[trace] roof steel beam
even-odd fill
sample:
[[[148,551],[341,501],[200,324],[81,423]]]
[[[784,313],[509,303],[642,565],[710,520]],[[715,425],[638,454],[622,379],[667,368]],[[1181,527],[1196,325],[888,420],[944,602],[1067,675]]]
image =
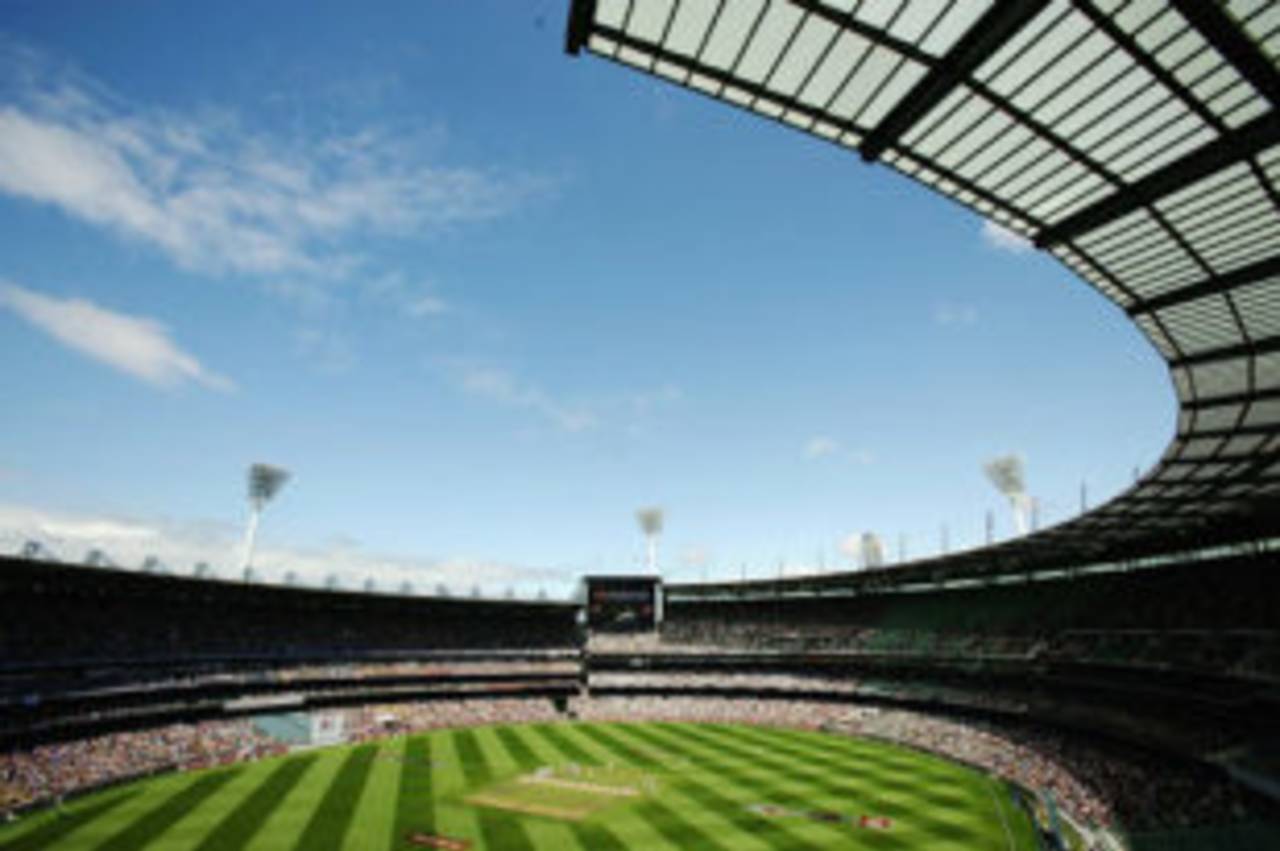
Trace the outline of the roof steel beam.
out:
[[[1275,434],[1280,434],[1280,424],[1269,425],[1261,424],[1250,424],[1231,427],[1200,429],[1195,429],[1179,432],[1176,439],[1184,441],[1207,438],[1232,438],[1242,436],[1265,436]]]
[[[1239,464],[1264,459],[1275,460],[1280,457],[1273,453],[1253,453],[1225,453],[1217,455],[1205,455],[1199,456],[1170,458],[1162,462],[1162,466],[1199,466],[1211,464]],[[1177,484],[1183,484],[1188,483],[1181,481]]]
[[[1252,356],[1280,351],[1280,337],[1269,337],[1192,353],[1169,361],[1170,367],[1175,368],[1197,365],[1236,358]]]
[[[1181,102],[1207,125],[1220,131],[1224,126],[1220,118],[1187,88],[1177,77],[1145,50],[1127,33],[1116,24],[1111,16],[1098,8],[1095,0],[1072,0],[1074,7],[1089,19],[1092,24],[1120,47],[1128,57],[1141,66],[1165,88],[1177,96]]]
[[[1199,410],[1220,407],[1230,407],[1253,403],[1259,401],[1280,400],[1280,388],[1249,391],[1211,396],[1207,396],[1181,402],[1183,408]]]
[[[630,35],[617,28],[595,24],[591,33],[644,53],[655,59],[678,66],[690,74],[702,75],[726,87],[734,87],[757,99],[769,100],[785,110],[801,114],[815,122],[823,122],[841,130],[862,137],[866,134],[867,128],[848,120],[831,115],[823,110],[739,77],[727,71],[704,64],[691,57],[668,50],[659,45],[647,42]],[[927,161],[917,161],[919,167],[1008,215],[1016,216],[1033,227],[1041,227],[1042,223],[1010,205],[1007,201],[938,163]],[[793,129],[799,129],[786,122],[779,122]],[[700,94],[707,94],[698,90],[683,86]],[[911,158],[910,151],[903,155]],[[839,145],[835,140],[826,140]]]
[[[1132,318],[1165,308],[1196,300],[1203,297],[1229,291],[1238,287],[1259,281],[1269,277],[1280,276],[1280,254],[1236,269],[1225,274],[1213,276],[1196,284],[1183,287],[1130,305],[1126,311]]]
[[[595,18],[597,4],[597,0],[573,0],[566,27],[565,44],[566,53],[577,56],[585,44],[590,34],[592,24]]]
[[[1280,72],[1250,38],[1236,20],[1217,3],[1200,0],[1171,0],[1171,4],[1201,35],[1210,44],[1232,64],[1238,73],[1275,106],[1280,106]]]
[[[790,4],[874,43],[887,48],[916,62],[928,66],[933,66],[939,62],[938,58],[924,51],[915,44],[896,37],[884,30],[857,20],[851,13],[838,11],[817,0],[789,0]]]
[[[660,45],[642,40],[614,27],[594,25],[592,33],[648,55],[654,59],[676,65],[688,73],[704,76],[724,86],[739,89],[754,98],[773,102],[785,110],[799,113],[816,122],[821,121],[846,132],[862,136],[867,130],[851,121],[833,116],[818,108],[737,76],[728,71],[704,64],[691,57],[668,50]]]
[[[1010,0],[990,7],[910,91],[898,101],[880,123],[867,136],[860,147],[861,157],[868,162],[875,161],[920,119],[941,102],[999,48],[1048,5],[1048,0]]]
[[[1237,162],[1256,155],[1267,148],[1280,143],[1280,113],[1268,112],[1173,162],[1120,189],[1091,206],[1077,212],[1041,230],[1034,240],[1037,247],[1048,248],[1075,238],[1159,200]]]

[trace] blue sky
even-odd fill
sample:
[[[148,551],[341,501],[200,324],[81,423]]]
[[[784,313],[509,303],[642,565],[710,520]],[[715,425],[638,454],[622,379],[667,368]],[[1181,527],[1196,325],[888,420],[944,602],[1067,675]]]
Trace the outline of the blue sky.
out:
[[[656,503],[668,513],[661,561],[671,577],[760,575],[847,564],[841,541],[868,529],[917,556],[934,552],[943,523],[955,547],[980,543],[985,511],[997,510],[1000,537],[1012,533],[1008,510],[981,470],[986,459],[1017,452],[1048,523],[1071,516],[1084,480],[1094,501],[1116,492],[1156,458],[1173,430],[1173,396],[1158,357],[1118,311],[1050,259],[1001,237],[968,211],[833,147],[590,57],[562,53],[563,2],[450,2],[205,4],[6,1],[0,18],[0,392],[9,402],[0,432],[0,547],[36,534],[70,557],[95,541],[128,565],[154,551],[180,571],[204,557],[230,572],[245,513],[243,471],[253,461],[277,462],[295,475],[263,520],[261,570],[433,585],[562,589],[581,571],[633,570],[642,552],[633,510]]]

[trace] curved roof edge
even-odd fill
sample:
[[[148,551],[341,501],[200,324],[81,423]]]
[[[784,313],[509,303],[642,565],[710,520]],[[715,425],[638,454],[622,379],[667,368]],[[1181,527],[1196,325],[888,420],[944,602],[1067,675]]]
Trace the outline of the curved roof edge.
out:
[[[1093,510],[1045,531],[994,546],[891,568],[897,581],[1002,574],[1123,560],[1280,537],[1280,111],[1280,8],[1268,0],[1149,0],[976,0],[960,3],[908,0],[895,4],[837,0],[572,0],[565,50],[590,53],[749,111],[885,164],[1033,242],[1126,312],[1167,363],[1179,404],[1176,434],[1159,462],[1126,491]]]

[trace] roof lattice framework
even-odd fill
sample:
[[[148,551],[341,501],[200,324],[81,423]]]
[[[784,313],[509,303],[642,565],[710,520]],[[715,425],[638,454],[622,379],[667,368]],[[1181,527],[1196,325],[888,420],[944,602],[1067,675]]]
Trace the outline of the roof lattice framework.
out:
[[[593,53],[790,126],[889,166],[1035,242],[1128,313],[1167,362],[1180,407],[1177,433],[1160,461],[1127,492],[1074,520],[1007,544],[916,566],[932,575],[1004,571],[1275,535],[1280,528],[1280,42],[1280,4],[1271,0],[668,0],[575,0],[570,13],[567,50]]]

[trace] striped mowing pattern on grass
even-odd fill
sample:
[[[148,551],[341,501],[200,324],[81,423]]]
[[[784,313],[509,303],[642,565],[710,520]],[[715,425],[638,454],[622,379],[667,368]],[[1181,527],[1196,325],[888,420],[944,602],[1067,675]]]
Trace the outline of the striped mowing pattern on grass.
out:
[[[415,736],[407,741],[401,759],[400,779],[395,813],[388,848],[402,848],[404,835],[414,830],[431,833],[436,829],[433,808],[430,804],[432,797],[432,740],[425,736]]]
[[[5,842],[0,846],[8,851],[34,851],[57,846],[59,841],[82,825],[94,821],[122,803],[135,792],[107,797],[92,804],[78,807],[73,814],[55,819],[46,818],[36,827]]]
[[[226,769],[162,777],[88,796],[56,812],[45,812],[0,829],[0,851],[272,851],[412,851],[409,834],[437,835],[468,841],[473,851],[677,851],[825,851],[829,849],[888,849],[902,851],[1031,851],[1036,847],[1027,816],[1010,802],[1003,786],[970,769],[884,743],[796,731],[737,726],[664,723],[591,724],[547,723],[438,731],[394,741],[328,749]],[[642,795],[607,797],[583,820],[565,820],[468,803],[467,798],[540,770],[560,770],[572,763],[607,778],[610,770],[636,773]],[[836,817],[889,816],[894,825],[885,832],[831,820]],[[782,808],[776,817],[760,813],[762,803]]]
[[[319,803],[313,810],[310,819],[293,847],[295,851],[337,851],[341,849],[361,793],[368,779],[378,748],[373,743],[351,749]]]

